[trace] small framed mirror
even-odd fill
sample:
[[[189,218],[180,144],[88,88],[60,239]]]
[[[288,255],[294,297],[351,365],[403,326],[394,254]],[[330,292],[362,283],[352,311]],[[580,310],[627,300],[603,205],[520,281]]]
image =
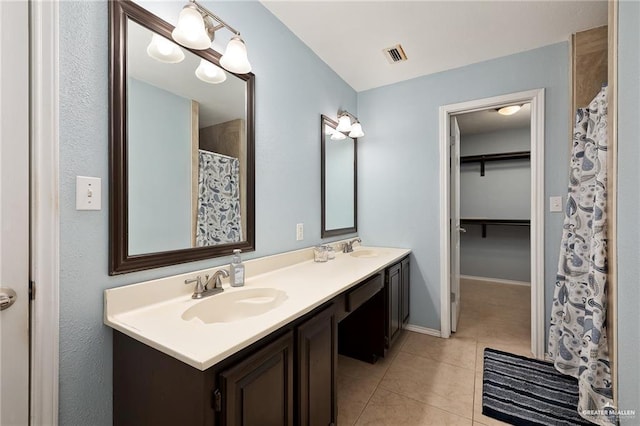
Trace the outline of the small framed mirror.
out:
[[[357,139],[351,138],[345,134],[336,130],[337,124],[334,120],[322,115],[321,121],[321,237],[323,238],[353,233],[357,232]]]
[[[219,66],[220,54],[212,50],[191,50],[174,43],[171,36],[173,26],[131,1],[115,0],[110,3],[110,250],[109,272],[112,275],[227,255],[237,248],[247,251],[255,250],[254,212],[254,74],[232,74]]]

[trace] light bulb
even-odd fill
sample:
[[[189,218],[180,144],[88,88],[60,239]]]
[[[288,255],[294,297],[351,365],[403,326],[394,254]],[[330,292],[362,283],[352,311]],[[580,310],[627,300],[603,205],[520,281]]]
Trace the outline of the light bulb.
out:
[[[350,131],[349,136],[349,137],[354,138],[359,138],[364,136],[364,132],[363,132],[361,124],[357,122],[352,125],[351,133]]]
[[[498,108],[498,113],[502,115],[512,115],[516,113],[521,109],[521,105],[509,105],[511,106],[506,106],[499,109]]]
[[[234,36],[229,42],[226,47],[225,53],[223,55],[220,59],[220,65],[229,71],[238,74],[245,74],[251,72],[251,66],[248,60],[246,48],[244,41],[238,36]]]
[[[211,41],[206,31],[203,17],[194,5],[188,4],[181,10],[177,24],[171,35],[175,41],[186,47],[199,50],[204,50],[211,47]]]
[[[331,136],[330,139],[336,141],[342,140],[346,139],[346,135],[339,131],[335,131]]]
[[[207,83],[215,84],[219,84],[225,81],[227,77],[225,72],[220,68],[205,59],[201,59],[200,63],[198,67],[195,72],[196,76],[201,80]]]
[[[180,63],[185,57],[183,50],[174,43],[158,34],[153,34],[151,41],[147,48],[147,52],[149,56],[161,62],[168,63]]]
[[[348,132],[351,130],[352,126],[350,117],[348,115],[344,114],[345,115],[340,116],[338,122],[337,130],[340,132]]]

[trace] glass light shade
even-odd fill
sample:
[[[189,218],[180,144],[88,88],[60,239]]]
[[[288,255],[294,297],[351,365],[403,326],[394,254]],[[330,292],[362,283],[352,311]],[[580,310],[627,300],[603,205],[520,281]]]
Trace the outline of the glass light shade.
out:
[[[331,135],[336,131],[333,128],[327,125],[325,125],[325,134],[327,135]]]
[[[521,105],[513,105],[509,106],[506,106],[499,109],[498,108],[498,113],[502,115],[512,115],[516,113],[521,109]]]
[[[203,18],[199,11],[193,5],[186,5],[180,13],[177,25],[172,33],[173,40],[186,47],[199,50],[204,50],[211,47],[211,41],[206,31]]]
[[[331,136],[330,139],[335,141],[342,140],[346,139],[346,135],[339,131],[335,131]]]
[[[363,132],[361,124],[357,122],[352,125],[351,133],[350,131],[349,136],[349,137],[354,138],[359,138],[364,136],[364,132]]]
[[[225,72],[221,69],[205,59],[201,59],[200,63],[195,72],[196,76],[201,80],[207,83],[216,84],[221,83],[225,81],[227,77]]]
[[[238,74],[245,74],[251,72],[251,66],[248,60],[246,48],[244,41],[240,37],[234,36],[229,42],[226,47],[225,53],[223,55],[220,59],[221,66],[231,72]]]
[[[339,117],[337,129],[340,132],[348,132],[352,129],[351,120],[349,116],[345,114]]]
[[[180,63],[185,57],[184,52],[174,43],[158,34],[153,34],[151,41],[147,48],[147,52],[150,57],[164,63]]]

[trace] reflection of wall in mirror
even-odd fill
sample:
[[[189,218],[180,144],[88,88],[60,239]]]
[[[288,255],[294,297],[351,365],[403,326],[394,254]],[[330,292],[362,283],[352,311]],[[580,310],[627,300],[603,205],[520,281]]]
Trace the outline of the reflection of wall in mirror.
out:
[[[191,247],[192,218],[190,213],[191,195],[191,101],[159,88],[130,77],[127,82],[129,95],[127,108],[128,116],[128,197],[129,219],[128,251],[130,255],[165,251]]]
[[[325,229],[330,230],[354,227],[354,144],[351,138],[335,141],[326,136],[325,155]]]
[[[240,165],[240,195],[241,217],[241,224],[242,230],[246,230],[246,179],[243,178],[245,175],[247,160],[246,145],[246,122],[242,119],[237,119],[199,129],[199,148],[204,150],[221,154],[239,159]]]

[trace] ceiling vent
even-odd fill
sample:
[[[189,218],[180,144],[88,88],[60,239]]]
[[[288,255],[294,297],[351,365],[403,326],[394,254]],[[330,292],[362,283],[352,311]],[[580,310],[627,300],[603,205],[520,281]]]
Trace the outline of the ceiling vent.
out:
[[[387,48],[383,49],[383,52],[389,63],[393,64],[396,63],[406,61],[407,57],[401,45],[397,43],[397,45]]]

